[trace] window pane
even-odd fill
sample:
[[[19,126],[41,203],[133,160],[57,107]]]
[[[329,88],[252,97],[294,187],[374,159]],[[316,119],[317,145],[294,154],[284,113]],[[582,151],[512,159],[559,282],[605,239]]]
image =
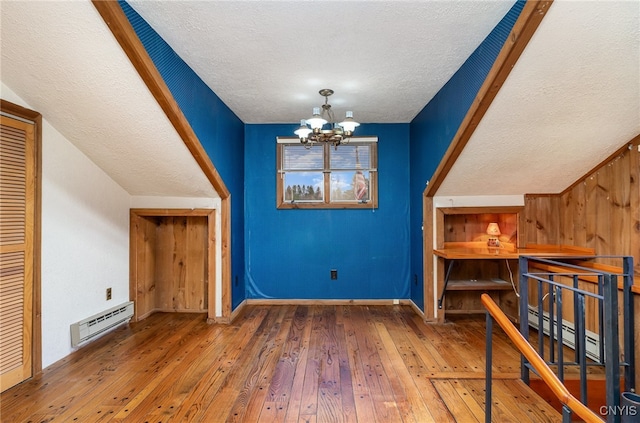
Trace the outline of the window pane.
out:
[[[321,170],[324,168],[323,151],[323,147],[320,145],[315,145],[308,149],[301,145],[285,145],[283,148],[283,170],[313,170],[317,169]]]
[[[324,201],[324,185],[322,172],[288,172],[283,175],[284,197],[285,202],[299,201],[304,202],[320,202]]]
[[[352,143],[354,144],[340,145],[337,150],[330,148],[330,165],[331,169],[371,169],[370,145]]]
[[[369,200],[370,186],[370,176],[369,171],[333,171],[331,174],[331,201],[348,201],[353,202],[355,201],[364,202]]]
[[[327,143],[318,143],[308,148],[287,136],[287,140],[278,138],[277,143],[278,164],[277,209],[317,209],[321,208],[338,209],[361,209],[378,207],[377,188],[377,139],[354,138],[347,144],[341,144],[337,149]]]

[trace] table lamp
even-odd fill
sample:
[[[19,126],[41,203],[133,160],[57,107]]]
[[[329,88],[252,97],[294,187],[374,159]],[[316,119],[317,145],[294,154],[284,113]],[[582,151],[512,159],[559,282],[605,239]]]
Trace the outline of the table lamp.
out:
[[[487,244],[490,247],[499,247],[499,240],[498,238],[501,234],[498,224],[494,222],[493,222],[488,225],[486,232],[489,236]]]

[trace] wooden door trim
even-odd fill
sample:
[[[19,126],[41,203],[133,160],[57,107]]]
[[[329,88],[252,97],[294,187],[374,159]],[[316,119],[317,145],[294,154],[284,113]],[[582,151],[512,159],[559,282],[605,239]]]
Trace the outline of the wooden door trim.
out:
[[[434,306],[435,302],[434,297],[434,281],[433,248],[433,235],[434,231],[433,222],[433,198],[423,194],[423,249],[424,253],[423,274],[423,300],[424,320],[430,322],[436,320],[436,310]]]
[[[33,239],[33,289],[32,312],[32,330],[31,357],[32,377],[42,372],[42,330],[41,317],[42,313],[41,298],[41,215],[42,193],[42,114],[0,98],[0,111],[10,116],[14,116],[34,123],[34,146],[35,171]]]
[[[215,255],[216,251],[216,234],[215,230],[216,222],[215,218],[216,214],[216,209],[154,209],[138,208],[136,209],[130,209],[130,238],[129,242],[130,248],[130,280],[129,284],[130,300],[135,302],[133,320],[137,321],[139,318],[137,306],[137,262],[136,257],[137,239],[138,233],[136,229],[136,222],[139,218],[150,217],[183,217],[198,216],[207,218],[207,258],[208,262],[207,271],[208,286],[207,293],[207,319],[211,322],[216,321],[216,274],[217,264]]]

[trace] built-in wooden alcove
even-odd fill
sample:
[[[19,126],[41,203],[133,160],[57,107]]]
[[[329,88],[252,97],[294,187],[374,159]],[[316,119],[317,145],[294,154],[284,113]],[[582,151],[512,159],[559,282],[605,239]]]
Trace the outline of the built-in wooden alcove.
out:
[[[214,278],[215,272],[215,209],[132,209],[130,215],[130,299],[135,302],[134,321],[141,320],[157,311],[170,312],[189,312],[214,314],[215,300]]]
[[[506,260],[496,253],[495,259],[456,259],[450,276],[451,282],[447,286],[442,309],[438,311],[438,320],[443,322],[445,309],[447,314],[469,314],[484,313],[485,310],[480,301],[480,293],[487,292],[501,306],[507,315],[515,321],[518,317],[518,303],[515,293],[517,289],[518,259]],[[489,236],[487,232],[489,223],[497,223],[501,233],[498,237],[499,245],[496,249],[514,250],[519,247],[518,228],[522,207],[512,206],[497,206],[493,207],[447,207],[435,209],[435,221],[436,243],[438,249],[461,248],[459,247],[487,249]],[[437,282],[434,294],[441,298],[444,287],[446,269],[451,260],[439,258],[436,277]]]

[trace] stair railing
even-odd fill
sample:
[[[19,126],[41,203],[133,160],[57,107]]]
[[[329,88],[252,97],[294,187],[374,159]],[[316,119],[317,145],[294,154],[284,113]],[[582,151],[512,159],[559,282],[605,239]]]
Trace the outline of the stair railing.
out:
[[[570,423],[573,413],[587,423],[603,423],[602,419],[585,405],[573,396],[531,345],[516,328],[488,294],[482,294],[481,301],[487,310],[486,317],[486,377],[485,400],[485,422],[490,423],[492,415],[492,337],[494,320],[498,323],[533,369],[549,387],[563,405],[563,423]]]
[[[620,421],[620,399],[620,367],[624,368],[625,391],[635,391],[634,308],[632,289],[633,281],[633,256],[598,256],[597,260],[621,261],[621,266],[595,264],[593,257],[559,259],[527,256],[522,256],[519,262],[520,280],[520,333],[529,341],[529,293],[537,292],[539,343],[538,352],[544,359],[543,312],[543,298],[548,297],[549,329],[549,346],[550,360],[546,363],[557,365],[559,379],[564,382],[564,366],[579,366],[581,401],[587,405],[587,366],[601,366],[605,369],[606,406],[611,412],[607,414],[607,421],[612,422]],[[599,353],[596,359],[588,361],[586,355],[586,301],[590,297],[597,306]],[[575,333],[575,362],[565,361],[563,351],[563,300],[573,301]],[[589,292],[577,287],[581,280],[597,283],[597,292]],[[529,368],[523,357],[521,370],[523,382],[529,384]],[[618,301],[618,278],[622,278],[622,306],[620,311]],[[562,277],[568,278],[572,281],[571,285],[560,283],[555,279]],[[623,316],[623,331],[621,337],[619,330],[619,314]],[[624,354],[621,361],[620,342],[622,337]],[[532,292],[529,288],[531,281],[535,283]]]

